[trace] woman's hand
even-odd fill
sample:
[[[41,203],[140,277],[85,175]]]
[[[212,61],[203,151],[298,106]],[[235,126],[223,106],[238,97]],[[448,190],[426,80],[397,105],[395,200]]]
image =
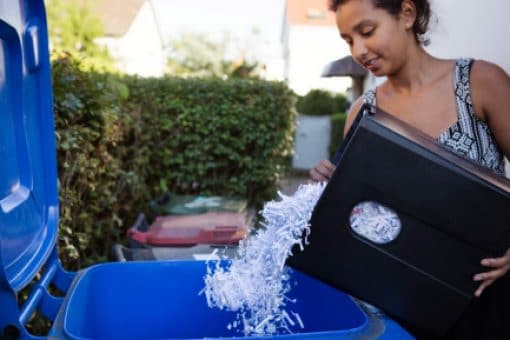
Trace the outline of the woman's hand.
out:
[[[493,270],[483,273],[479,273],[474,276],[474,281],[483,281],[475,293],[475,297],[480,297],[485,288],[489,286],[497,279],[505,275],[509,271],[510,267],[510,247],[505,254],[505,255],[499,258],[487,258],[482,260],[481,263],[482,265],[493,269]]]
[[[312,180],[317,181],[328,181],[331,177],[335,169],[335,166],[328,160],[323,160],[317,164],[310,172],[310,176]]]

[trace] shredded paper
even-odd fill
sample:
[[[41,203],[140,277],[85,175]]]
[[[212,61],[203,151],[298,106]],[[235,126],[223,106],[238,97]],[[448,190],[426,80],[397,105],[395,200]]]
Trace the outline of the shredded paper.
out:
[[[308,241],[307,238],[310,233],[309,221],[314,207],[325,187],[325,183],[314,183],[300,186],[293,196],[279,195],[282,200],[267,202],[261,212],[263,219],[263,226],[258,233],[240,242],[238,256],[230,261],[226,267],[221,265],[218,261],[209,263],[205,279],[204,293],[209,307],[236,312],[236,318],[226,328],[235,329],[247,335],[267,335],[291,333],[296,329],[300,329],[304,326],[299,314],[292,311],[292,306],[296,301],[286,296],[292,284],[285,266],[285,262],[295,244],[299,245],[302,251]]]

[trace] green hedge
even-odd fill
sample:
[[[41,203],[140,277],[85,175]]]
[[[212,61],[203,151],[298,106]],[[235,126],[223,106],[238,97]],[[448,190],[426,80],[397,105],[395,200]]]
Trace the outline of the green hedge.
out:
[[[137,144],[138,159],[146,158],[145,170],[147,177],[147,185],[153,190],[169,190],[177,192],[194,192],[242,195],[252,202],[259,203],[273,196],[275,187],[282,174],[281,170],[292,149],[292,134],[295,118],[293,95],[283,83],[269,83],[264,81],[248,80],[190,79],[168,78],[161,80],[131,78],[128,82],[130,97],[128,111],[140,113],[134,116],[136,129],[133,137]]]
[[[344,129],[346,118],[346,114],[342,112],[331,116],[331,136],[329,148],[330,158],[333,157],[336,151],[340,145],[343,139],[344,133]]]
[[[66,267],[74,269],[107,259],[112,243],[124,239],[126,227],[132,223],[137,213],[145,209],[147,202],[164,191],[169,190],[179,193],[198,193],[241,196],[249,200],[250,204],[260,207],[264,201],[273,198],[291,156],[295,118],[295,95],[282,83],[257,80],[179,79],[171,78],[149,79],[80,71],[80,63],[67,55],[53,61],[53,75],[61,213],[59,242],[61,258]]]
[[[342,94],[334,94],[324,90],[318,89],[312,89],[305,95],[299,97],[296,106],[297,110],[300,114],[311,115],[331,115],[336,112],[344,111],[346,110],[347,100],[346,96]]]

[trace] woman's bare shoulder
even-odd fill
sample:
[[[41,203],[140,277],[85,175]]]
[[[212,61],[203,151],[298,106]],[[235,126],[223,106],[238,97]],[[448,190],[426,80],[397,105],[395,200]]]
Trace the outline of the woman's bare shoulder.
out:
[[[495,64],[488,62],[479,60],[474,62],[471,73],[472,102],[475,107],[475,111],[483,112],[483,118],[488,124],[495,138],[498,145],[506,156],[510,158],[510,113],[507,108],[510,95],[510,78],[503,68]]]
[[[496,64],[483,60],[476,60],[473,64],[471,74],[471,80],[473,85],[476,85],[478,83],[485,85],[490,85],[494,86],[501,85],[506,85],[510,80],[509,76],[503,68]]]
[[[502,67],[490,62],[482,60],[476,60],[473,64],[471,72],[471,84],[473,100],[476,111],[476,106],[481,109],[485,119],[486,117],[488,106],[492,106],[491,103],[498,102],[506,102],[508,99],[508,94],[510,90],[510,77]]]

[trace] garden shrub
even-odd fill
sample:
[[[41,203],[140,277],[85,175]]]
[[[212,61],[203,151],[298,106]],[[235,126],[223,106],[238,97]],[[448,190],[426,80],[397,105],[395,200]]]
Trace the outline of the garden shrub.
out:
[[[345,112],[348,104],[346,96],[341,93],[334,94],[324,90],[316,89],[312,89],[304,96],[299,96],[296,105],[297,110],[300,114],[311,115],[331,115],[337,112]]]
[[[293,131],[295,122],[294,97],[288,88],[282,83],[257,80],[240,80],[164,78],[157,81],[145,78],[130,78],[127,83],[131,93],[127,110],[134,113],[134,129],[131,138],[137,145],[135,149],[139,154],[145,152],[144,172],[147,179],[146,183],[152,191],[164,191],[242,196],[257,205],[273,196],[286,160],[291,156]]]
[[[348,104],[347,98],[344,94],[340,93],[333,95],[334,104],[335,102],[335,107],[333,112],[345,112],[347,111],[349,107],[349,102]]]
[[[59,178],[60,218],[59,246],[62,261],[67,268],[75,269],[107,259],[113,243],[124,239],[126,229],[140,211],[144,210],[149,200],[168,190],[176,193],[191,194],[197,193],[240,196],[248,200],[252,206],[260,207],[265,200],[273,199],[291,155],[296,114],[294,95],[284,83],[258,80],[242,80],[158,78],[141,78],[82,70],[79,62],[67,55],[52,61]]]
[[[330,157],[333,157],[340,145],[343,140],[344,132],[344,128],[346,119],[346,115],[344,112],[340,112],[331,116],[331,136],[329,149]]]

